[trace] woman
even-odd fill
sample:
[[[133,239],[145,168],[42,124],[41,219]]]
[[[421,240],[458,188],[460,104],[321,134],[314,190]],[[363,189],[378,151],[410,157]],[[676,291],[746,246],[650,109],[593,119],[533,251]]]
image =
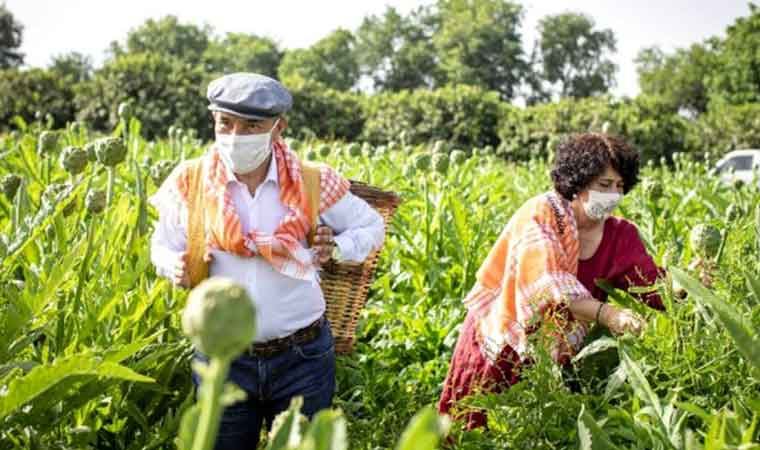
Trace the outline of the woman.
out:
[[[636,151],[619,138],[602,134],[588,133],[573,136],[558,146],[551,176],[555,190],[540,195],[528,201],[513,215],[478,272],[476,283],[464,301],[468,312],[457,343],[439,402],[439,413],[448,414],[457,401],[474,392],[498,392],[519,381],[519,368],[530,356],[529,336],[539,332],[549,338],[551,355],[556,362],[566,364],[582,343],[591,322],[597,322],[617,334],[640,332],[643,324],[632,312],[605,304],[606,294],[596,286],[595,279],[606,279],[618,288],[652,284],[658,276],[658,269],[646,251],[633,224],[610,215],[620,201],[638,182],[639,157]],[[485,412],[476,410],[456,415],[465,420],[468,429],[486,425]],[[641,299],[652,307],[662,309],[662,302],[655,293]]]

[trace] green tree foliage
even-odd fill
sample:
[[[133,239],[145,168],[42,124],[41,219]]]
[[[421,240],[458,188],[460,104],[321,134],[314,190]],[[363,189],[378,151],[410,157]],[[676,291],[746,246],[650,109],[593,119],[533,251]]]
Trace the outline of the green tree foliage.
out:
[[[149,19],[139,27],[130,31],[127,36],[125,48],[115,41],[111,45],[111,51],[116,56],[126,53],[152,53],[172,56],[188,63],[195,64],[201,61],[203,55],[209,44],[209,36],[212,30],[207,26],[202,28],[192,24],[181,24],[176,16],[170,15],[157,20]]]
[[[438,25],[438,17],[430,6],[423,6],[403,17],[394,7],[388,7],[382,16],[366,16],[357,31],[356,54],[363,74],[373,79],[375,89],[394,91],[434,86],[440,77],[435,50],[432,40]]]
[[[465,85],[451,85],[435,90],[422,90],[380,93],[366,98],[365,108],[366,120],[362,137],[372,142],[381,143],[400,140],[403,136],[404,141],[417,144],[435,140],[445,140],[456,146],[467,148],[498,144],[498,123],[504,112],[505,104],[500,101],[498,93],[486,91],[480,87]]]
[[[364,125],[364,116],[362,112],[362,95],[335,90],[313,80],[306,80],[294,75],[284,82],[293,96],[294,107],[288,114],[289,128],[288,135],[303,138],[318,136],[328,136],[334,138],[351,140],[357,138]]]
[[[93,71],[92,59],[90,57],[78,52],[70,52],[70,53],[54,56],[49,69],[65,78],[68,82],[73,83],[85,81],[91,78]]]
[[[713,97],[735,104],[754,103],[760,102],[760,7],[750,2],[750,15],[736,20],[734,24],[728,27],[726,31],[726,38],[722,44],[717,63],[718,70],[714,72],[711,85]]]
[[[282,58],[282,53],[275,41],[269,38],[245,33],[228,33],[222,37],[211,39],[203,55],[203,59],[206,70],[212,73],[224,74],[236,72],[256,72],[275,78]]]
[[[678,49],[672,55],[667,55],[659,47],[652,47],[644,49],[640,52],[635,60],[639,77],[639,82],[642,93],[652,96],[657,96],[674,111],[684,111],[689,113],[693,116],[707,111],[709,96],[708,84],[710,76],[718,69],[716,58],[719,41],[715,39],[710,39],[701,44],[694,44],[687,49]]]
[[[355,38],[351,32],[343,29],[338,29],[308,48],[293,50],[286,53],[279,68],[279,78],[286,79],[295,76],[321,83],[333,89],[340,90],[349,90],[357,83],[359,76],[359,68],[354,54]]]
[[[151,137],[163,134],[170,125],[179,124],[183,127],[198,130],[198,136],[210,137],[209,114],[206,108],[205,89],[208,79],[200,65],[192,65],[178,59],[155,53],[132,53],[119,56],[108,62],[96,72],[92,80],[81,85],[77,93],[78,118],[92,124],[95,128],[103,130],[112,129],[118,121],[117,110],[119,103],[132,99],[135,110],[135,116],[141,120],[143,130],[147,136]]]
[[[5,129],[11,125],[13,116],[19,116],[27,123],[35,120],[36,116],[44,117],[49,114],[53,119],[53,126],[61,127],[74,118],[75,113],[73,85],[69,83],[55,71],[37,68],[33,68],[28,70],[8,69],[0,71],[0,125],[0,129]]]
[[[433,38],[443,72],[449,82],[475,85],[498,92],[503,99],[513,99],[518,87],[528,72],[528,67],[522,47],[519,27],[523,8],[519,4],[501,0],[439,0],[440,28]]]
[[[561,97],[586,97],[608,92],[614,84],[616,67],[609,56],[616,51],[616,40],[612,29],[596,29],[594,21],[589,15],[569,12],[560,14],[547,16],[540,20],[538,27],[540,38],[538,45],[539,71],[542,79],[551,84],[550,92],[556,93]]]
[[[12,14],[7,8],[4,3],[0,3],[0,69],[17,67],[23,64],[24,60],[24,55],[18,51],[22,43],[23,25],[16,20]]]

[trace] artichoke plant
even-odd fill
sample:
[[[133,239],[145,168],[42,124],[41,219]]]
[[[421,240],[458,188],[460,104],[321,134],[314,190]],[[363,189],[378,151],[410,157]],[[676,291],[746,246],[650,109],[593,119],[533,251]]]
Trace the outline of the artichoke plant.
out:
[[[63,194],[68,191],[73,187],[70,183],[51,183],[46,188],[41,197],[42,207],[54,209],[59,201],[63,200]],[[63,215],[66,217],[70,216],[74,211],[76,207],[76,201],[72,201],[63,209]]]
[[[86,167],[89,161],[87,151],[78,147],[69,146],[64,149],[61,155],[61,166],[72,175],[80,174]]]
[[[133,109],[131,103],[127,102],[121,102],[118,107],[117,113],[120,119],[128,122],[133,115]]]
[[[331,152],[331,147],[327,144],[322,144],[318,149],[318,153],[320,157],[325,158],[329,156]]]
[[[317,158],[317,153],[315,150],[311,149],[309,149],[306,154],[306,159],[310,161],[316,160]]]
[[[56,150],[58,143],[58,134],[52,131],[43,131],[39,136],[37,150],[39,155],[48,155],[52,153]]]
[[[21,177],[15,174],[6,174],[0,181],[0,187],[3,193],[8,200],[12,200],[14,197],[20,186],[22,181]]]
[[[192,444],[192,450],[210,450],[214,445],[222,411],[221,396],[231,361],[251,344],[255,335],[255,310],[252,301],[243,288],[230,280],[222,278],[212,278],[203,281],[190,292],[187,303],[182,315],[182,328],[196,348],[208,356],[209,362],[207,366],[196,365],[195,368],[202,378],[199,394],[199,413]]]
[[[718,253],[722,240],[720,231],[715,227],[705,224],[700,224],[693,228],[690,234],[690,243],[694,251],[702,258],[714,258]]]
[[[467,156],[465,152],[461,150],[457,149],[456,149],[451,152],[450,157],[450,161],[452,165],[460,165],[467,161]]]
[[[106,193],[101,190],[90,190],[85,198],[85,206],[88,211],[93,214],[99,214],[105,209],[106,203]]]
[[[126,157],[127,153],[127,149],[122,140],[118,138],[106,137],[97,140],[94,149],[97,160],[106,167],[113,167],[122,162]]]
[[[149,173],[151,178],[156,185],[156,186],[160,186],[168,176],[169,176],[175,165],[174,161],[168,160],[161,160],[150,166],[150,170]]]
[[[97,142],[93,141],[86,144],[85,143],[84,149],[87,155],[88,161],[91,162],[96,162],[97,160],[96,154],[95,150],[97,146]]]
[[[449,155],[442,153],[435,153],[432,157],[432,165],[435,171],[436,172],[444,176],[447,172],[449,167]]]
[[[664,190],[662,186],[658,181],[652,179],[648,179],[642,183],[642,189],[647,199],[651,202],[656,203],[664,194]]]
[[[414,164],[415,168],[423,172],[429,170],[431,163],[431,154],[423,153],[416,156],[414,160]]]
[[[733,222],[737,220],[743,213],[740,207],[736,204],[733,203],[729,205],[729,206],[726,210],[726,220],[729,222]]]
[[[347,152],[349,156],[353,157],[357,157],[361,156],[362,152],[362,148],[361,147],[358,143],[354,142],[353,142],[347,146]]]

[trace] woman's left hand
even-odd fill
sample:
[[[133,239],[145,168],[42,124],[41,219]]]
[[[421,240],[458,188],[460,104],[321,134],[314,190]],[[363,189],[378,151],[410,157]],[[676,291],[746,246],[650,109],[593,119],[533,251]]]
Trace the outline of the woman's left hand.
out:
[[[615,334],[621,334],[630,333],[638,336],[643,332],[645,321],[631,311],[626,309],[620,309],[608,306],[604,312],[604,324]]]
[[[314,237],[312,248],[313,248],[314,252],[315,263],[322,265],[328,262],[332,256],[334,248],[336,246],[332,229],[326,226],[319,226]]]

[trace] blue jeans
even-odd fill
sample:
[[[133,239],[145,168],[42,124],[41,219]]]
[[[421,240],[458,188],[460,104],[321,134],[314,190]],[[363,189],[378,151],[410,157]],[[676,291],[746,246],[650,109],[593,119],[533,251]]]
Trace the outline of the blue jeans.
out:
[[[263,422],[270,429],[275,416],[289,407],[291,399],[297,396],[303,396],[302,413],[311,419],[316,412],[331,406],[335,387],[335,358],[333,338],[328,321],[321,328],[319,336],[311,342],[291,346],[287,351],[264,359],[243,354],[231,364],[228,380],[234,382],[247,393],[248,399],[229,406],[224,410],[215,448],[217,450],[256,449]],[[193,371],[193,380],[197,388],[200,382],[199,376]],[[205,356],[196,351],[196,360],[207,361]]]

